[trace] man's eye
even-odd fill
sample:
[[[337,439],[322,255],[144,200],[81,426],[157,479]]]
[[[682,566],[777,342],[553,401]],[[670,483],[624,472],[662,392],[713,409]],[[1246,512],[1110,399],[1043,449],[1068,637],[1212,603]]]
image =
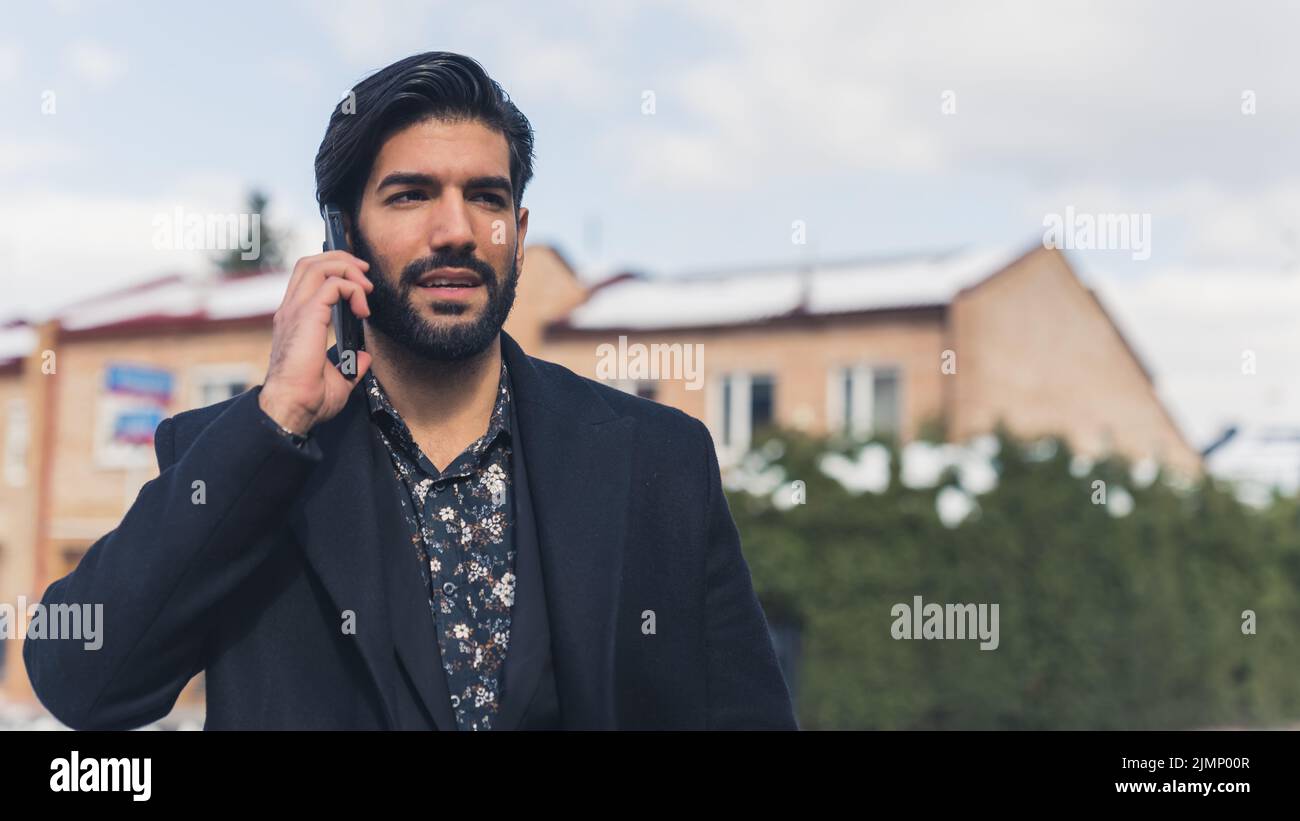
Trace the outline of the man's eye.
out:
[[[401,201],[408,196],[415,196],[424,197],[423,193],[419,191],[406,191],[392,197],[389,201],[391,203]]]
[[[475,196],[485,198],[489,201],[498,206],[503,206],[505,203],[504,199],[499,195],[483,193]]]

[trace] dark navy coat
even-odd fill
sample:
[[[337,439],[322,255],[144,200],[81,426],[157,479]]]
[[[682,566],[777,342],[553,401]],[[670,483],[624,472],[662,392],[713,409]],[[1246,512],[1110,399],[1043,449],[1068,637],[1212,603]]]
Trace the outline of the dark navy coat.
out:
[[[80,640],[28,640],[22,652],[35,693],[55,717],[75,729],[126,729],[165,717],[192,676],[206,670],[206,729],[455,729],[428,601],[402,524],[390,465],[375,436],[359,389],[337,416],[316,426],[303,450],[267,426],[257,402],[260,385],[232,399],[163,420],[154,439],[161,475],[145,484],[119,526],[92,545],[75,570],[46,589],[43,603],[103,603],[102,648],[88,651]],[[722,489],[714,444],[704,424],[677,410],[615,389],[527,355],[504,331],[500,339],[515,391],[518,469],[524,466],[535,529],[530,547],[520,546],[512,643],[507,653],[499,728],[548,726],[538,712],[558,702],[560,726],[570,729],[797,729],[791,702]]]

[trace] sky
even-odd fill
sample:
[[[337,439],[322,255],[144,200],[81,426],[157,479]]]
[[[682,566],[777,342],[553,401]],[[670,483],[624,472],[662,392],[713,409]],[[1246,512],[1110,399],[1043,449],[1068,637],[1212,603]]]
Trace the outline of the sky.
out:
[[[589,281],[623,269],[673,277],[720,269],[1042,241],[1048,214],[1146,215],[1147,245],[1065,252],[1155,373],[1159,393],[1194,446],[1207,444],[1227,423],[1300,427],[1300,395],[1289,370],[1300,354],[1295,322],[1300,303],[1300,51],[1293,46],[1300,8],[1279,3],[1009,2],[546,2],[234,2],[197,5],[60,1],[14,5],[0,34],[0,267],[6,294],[0,317],[44,317],[64,303],[172,272],[203,269],[205,253],[154,248],[154,218],[161,213],[237,213],[254,185],[271,195],[267,221],[293,231],[289,259],[320,251],[312,163],[331,109],[347,89],[375,70],[412,53],[444,49],[474,56],[508,92],[536,129],[535,176],[522,201],[531,212],[529,241],[556,244]],[[795,223],[806,226],[806,244],[791,242]]]

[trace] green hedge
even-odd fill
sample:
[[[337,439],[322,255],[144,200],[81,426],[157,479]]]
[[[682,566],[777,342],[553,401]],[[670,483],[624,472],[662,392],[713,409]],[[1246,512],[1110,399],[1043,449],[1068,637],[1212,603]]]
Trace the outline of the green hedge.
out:
[[[857,447],[810,439],[783,430],[773,434],[785,451],[774,463],[806,485],[806,503],[781,511],[765,496],[727,492],[758,593],[771,620],[800,624],[803,646],[797,677],[797,709],[801,727],[906,729],[1191,728],[1232,725],[1279,726],[1300,719],[1300,505],[1280,498],[1264,511],[1241,505],[1227,486],[1208,479],[1191,488],[1173,489],[1160,477],[1147,487],[1136,487],[1119,459],[1096,464],[1088,475],[1071,475],[1069,449],[1061,442],[1049,458],[999,430],[998,486],[977,498],[978,510],[954,529],[939,522],[934,501],[941,486],[957,482],[951,470],[936,488],[908,489],[898,482],[899,454],[891,449],[889,489],[882,494],[851,494],[817,468],[818,458],[830,449],[855,455]],[[999,603],[1000,647],[981,651],[978,641],[894,640],[891,608],[918,595],[928,603]],[[1094,480],[1104,480],[1113,505],[1117,486],[1127,489],[1135,503],[1129,515],[1117,517],[1093,500]],[[1241,613],[1256,611],[1256,635],[1243,635]]]

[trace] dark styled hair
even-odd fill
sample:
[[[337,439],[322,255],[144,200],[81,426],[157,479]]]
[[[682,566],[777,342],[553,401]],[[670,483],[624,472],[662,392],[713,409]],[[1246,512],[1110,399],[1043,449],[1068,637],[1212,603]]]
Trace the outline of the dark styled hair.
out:
[[[492,80],[476,60],[456,53],[433,51],[407,57],[366,77],[352,89],[353,99],[346,98],[334,108],[315,160],[316,192],[317,204],[337,203],[355,223],[364,186],[380,148],[390,135],[431,117],[453,120],[473,119],[506,136],[510,153],[510,173],[516,218],[526,185],[532,177],[534,137],[532,127],[499,84]]]

